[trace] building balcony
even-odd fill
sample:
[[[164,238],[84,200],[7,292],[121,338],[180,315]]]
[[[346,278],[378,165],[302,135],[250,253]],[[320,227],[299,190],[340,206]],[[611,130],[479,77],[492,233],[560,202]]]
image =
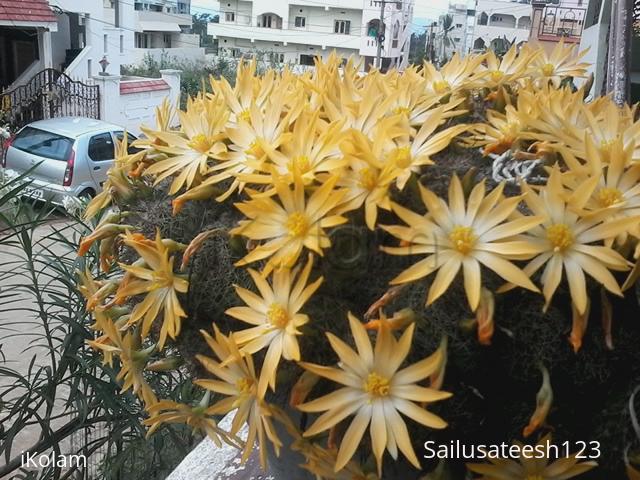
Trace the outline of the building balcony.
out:
[[[137,31],[177,32],[181,32],[183,27],[191,27],[192,23],[192,17],[187,14],[169,13],[150,11],[135,11],[136,19],[135,25]]]
[[[363,10],[363,0],[291,0],[288,5],[295,6],[319,7],[323,7],[326,9],[332,8],[337,9],[350,9]],[[379,9],[379,4],[375,7]]]
[[[571,8],[545,5],[537,3],[533,5],[535,19],[532,31],[532,36],[538,40],[556,42],[563,40],[568,43],[579,43],[582,34],[586,10],[585,8],[572,7]]]
[[[339,48],[359,50],[361,44],[361,40],[360,36],[354,35],[338,34],[327,32],[317,32],[306,30],[294,30],[267,28],[227,23],[208,23],[208,34],[214,36],[214,38],[222,37],[243,39],[253,41],[262,41],[280,43],[286,46],[289,43],[293,44],[312,45],[319,46],[322,48]]]

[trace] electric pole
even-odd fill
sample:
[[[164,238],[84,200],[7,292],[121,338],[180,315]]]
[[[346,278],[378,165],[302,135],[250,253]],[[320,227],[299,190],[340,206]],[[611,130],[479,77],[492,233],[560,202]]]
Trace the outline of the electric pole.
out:
[[[385,39],[384,30],[386,30],[384,24],[384,18],[385,8],[387,1],[385,0],[380,0],[380,6],[379,27],[377,39],[377,44],[376,65],[378,70],[382,71],[382,45]]]

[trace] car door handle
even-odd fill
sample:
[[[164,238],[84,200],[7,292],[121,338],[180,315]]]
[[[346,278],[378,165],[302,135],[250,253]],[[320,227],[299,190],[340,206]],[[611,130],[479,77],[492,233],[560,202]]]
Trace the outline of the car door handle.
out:
[[[102,168],[99,166],[94,166],[93,169],[94,171],[99,170]]]

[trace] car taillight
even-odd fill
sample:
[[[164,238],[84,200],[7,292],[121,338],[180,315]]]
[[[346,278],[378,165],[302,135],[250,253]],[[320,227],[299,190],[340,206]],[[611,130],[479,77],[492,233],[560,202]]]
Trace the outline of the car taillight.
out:
[[[4,168],[6,167],[6,159],[8,150],[12,143],[15,137],[16,136],[11,136],[6,140],[5,139],[4,144],[1,158],[0,159],[1,166]]]
[[[73,178],[73,174],[75,159],[75,152],[72,148],[69,158],[68,158],[63,181],[63,186],[70,186]]]

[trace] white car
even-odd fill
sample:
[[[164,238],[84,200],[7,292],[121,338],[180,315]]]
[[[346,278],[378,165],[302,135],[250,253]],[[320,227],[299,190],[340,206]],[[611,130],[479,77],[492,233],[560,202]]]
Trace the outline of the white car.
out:
[[[2,164],[8,175],[19,175],[31,170],[26,180],[32,182],[24,191],[24,195],[34,199],[48,201],[54,205],[63,206],[64,197],[91,198],[100,192],[107,177],[107,171],[113,165],[115,141],[123,139],[124,129],[116,125],[93,119],[78,117],[62,117],[34,122],[24,127],[10,140]],[[127,133],[129,144],[136,139],[133,135]],[[130,152],[138,151],[130,146]]]

